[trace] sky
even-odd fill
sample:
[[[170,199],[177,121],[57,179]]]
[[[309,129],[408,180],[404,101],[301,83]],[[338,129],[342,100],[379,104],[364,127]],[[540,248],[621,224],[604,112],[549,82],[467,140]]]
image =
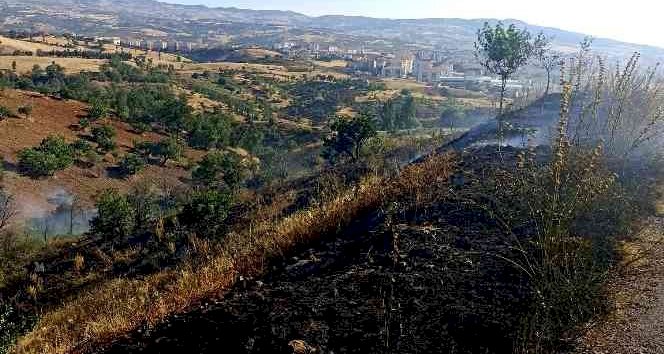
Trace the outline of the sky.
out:
[[[387,18],[479,18],[518,19],[533,24],[552,27],[629,42],[664,47],[664,41],[662,15],[664,11],[664,0],[552,0],[548,1],[528,0],[299,0],[160,0],[173,3],[192,4],[202,4],[210,6],[247,8],[254,9],[290,10],[314,16],[334,14],[353,15]]]

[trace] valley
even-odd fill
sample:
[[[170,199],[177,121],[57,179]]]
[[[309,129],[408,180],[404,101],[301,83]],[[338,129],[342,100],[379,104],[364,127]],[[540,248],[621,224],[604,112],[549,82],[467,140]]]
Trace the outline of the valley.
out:
[[[0,339],[0,353],[294,353],[604,353],[620,347],[622,353],[663,351],[653,319],[660,313],[661,159],[664,128],[664,77],[656,63],[664,49],[603,39],[517,21],[444,19],[393,20],[351,16],[308,16],[293,12],[181,5],[145,0],[0,0]]]

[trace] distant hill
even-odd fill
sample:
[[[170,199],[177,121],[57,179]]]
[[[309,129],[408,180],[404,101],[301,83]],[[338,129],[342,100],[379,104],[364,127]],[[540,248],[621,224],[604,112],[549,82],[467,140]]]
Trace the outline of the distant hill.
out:
[[[498,19],[388,19],[348,16],[331,16],[311,17],[291,11],[265,11],[231,8],[211,8],[200,6],[169,4],[151,0],[0,0],[0,28],[4,30],[19,29],[78,32],[85,34],[97,34],[140,35],[146,28],[193,39],[217,31],[240,37],[268,35],[251,33],[252,30],[280,29],[323,30],[346,35],[397,40],[402,42],[446,48],[470,49],[477,29],[486,21],[495,23]],[[644,57],[654,60],[664,56],[664,48],[627,43],[608,39],[595,39],[594,48],[610,56],[625,57],[636,51],[641,52]],[[535,32],[541,31],[555,38],[555,44],[562,50],[572,50],[585,38],[584,34],[533,25],[518,20],[506,19],[504,23],[513,23],[521,27],[526,27]]]

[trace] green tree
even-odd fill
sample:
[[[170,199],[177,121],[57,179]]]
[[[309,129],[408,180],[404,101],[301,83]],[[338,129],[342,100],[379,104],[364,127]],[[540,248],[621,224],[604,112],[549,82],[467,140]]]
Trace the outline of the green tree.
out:
[[[115,141],[116,131],[112,126],[108,125],[101,125],[93,128],[92,132],[93,140],[97,143],[99,148],[103,151],[110,151],[115,149],[116,145]]]
[[[449,126],[450,130],[454,130],[456,123],[466,118],[466,109],[460,102],[452,98],[446,101],[441,111],[441,123],[444,127],[445,125]]]
[[[134,175],[142,171],[145,167],[146,163],[144,158],[136,154],[132,153],[129,153],[124,156],[120,162],[119,167],[123,174],[127,176]]]
[[[188,137],[189,145],[195,148],[203,149],[220,148],[227,146],[230,142],[231,135],[233,131],[233,121],[228,115],[221,113],[198,115],[190,118],[187,122],[187,129],[189,133]]]
[[[417,126],[416,113],[416,105],[415,100],[410,91],[406,90],[401,91],[400,106],[400,113],[397,117],[396,125],[398,129],[409,129],[413,128]]]
[[[88,108],[88,117],[92,122],[97,120],[106,118],[108,116],[109,108],[103,100],[99,99],[94,99],[90,104]]]
[[[161,165],[164,167],[169,160],[177,160],[183,155],[184,151],[184,146],[181,140],[175,137],[171,137],[161,141],[155,145],[155,149],[153,151],[154,156],[161,158]]]
[[[540,34],[537,38],[533,39],[529,31],[525,29],[519,29],[513,24],[505,28],[503,24],[499,21],[495,26],[491,26],[487,21],[482,29],[478,30],[475,45],[475,55],[481,65],[491,73],[498,75],[501,81],[500,96],[500,115],[502,115],[504,110],[504,101],[507,83],[510,78],[516,73],[518,69],[525,65],[534,54],[539,46],[543,45],[544,41],[542,41],[543,35]]]
[[[210,187],[220,187],[225,188],[230,191],[236,190],[242,182],[246,175],[246,169],[243,165],[241,159],[237,154],[218,151],[214,151],[207,154],[201,161],[193,172],[191,177],[198,183]]]
[[[325,139],[323,155],[329,160],[333,162],[345,157],[355,161],[359,160],[362,147],[366,144],[367,141],[377,135],[373,122],[373,117],[363,113],[353,118],[338,117],[332,125],[332,135]]]
[[[121,194],[116,190],[105,190],[96,203],[98,214],[91,222],[91,230],[93,234],[100,236],[108,240],[114,240],[127,238],[131,235],[135,228],[135,211],[127,197]]]
[[[217,189],[205,189],[194,192],[190,199],[185,205],[178,218],[181,224],[195,231],[200,235],[208,237],[221,237],[225,228],[228,215],[233,202],[233,198],[231,194]]]
[[[395,129],[396,112],[394,102],[392,99],[388,99],[382,107],[380,116],[381,116],[382,125],[382,129],[389,131],[394,131]]]
[[[538,65],[545,70],[547,78],[545,92],[545,96],[549,95],[552,76],[553,71],[561,64],[562,57],[562,53],[551,50],[551,44],[550,39],[540,34],[536,39],[537,42],[535,46],[534,55]]]
[[[64,169],[72,165],[74,161],[74,155],[72,147],[67,143],[63,137],[57,136],[49,136],[41,142],[39,147],[21,150],[18,154],[18,161],[19,169],[24,173],[33,177],[48,176],[52,176],[55,171]]]

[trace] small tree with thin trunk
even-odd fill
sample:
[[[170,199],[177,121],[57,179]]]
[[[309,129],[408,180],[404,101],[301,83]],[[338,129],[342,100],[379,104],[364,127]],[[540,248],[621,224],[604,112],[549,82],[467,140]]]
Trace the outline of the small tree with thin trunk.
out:
[[[517,72],[517,70],[526,64],[536,51],[537,47],[542,45],[543,34],[533,39],[529,31],[525,29],[519,29],[513,24],[506,28],[500,21],[495,26],[491,26],[487,21],[482,29],[478,30],[475,45],[475,54],[481,65],[488,71],[493,74],[498,75],[501,81],[500,98],[500,115],[502,115],[504,110],[504,101],[507,83],[510,78]]]
[[[550,39],[542,35],[537,37],[534,52],[534,56],[537,62],[537,65],[546,71],[547,82],[546,83],[545,96],[547,96],[550,92],[552,78],[552,74],[556,68],[560,66],[563,57],[562,53],[552,50]]]

